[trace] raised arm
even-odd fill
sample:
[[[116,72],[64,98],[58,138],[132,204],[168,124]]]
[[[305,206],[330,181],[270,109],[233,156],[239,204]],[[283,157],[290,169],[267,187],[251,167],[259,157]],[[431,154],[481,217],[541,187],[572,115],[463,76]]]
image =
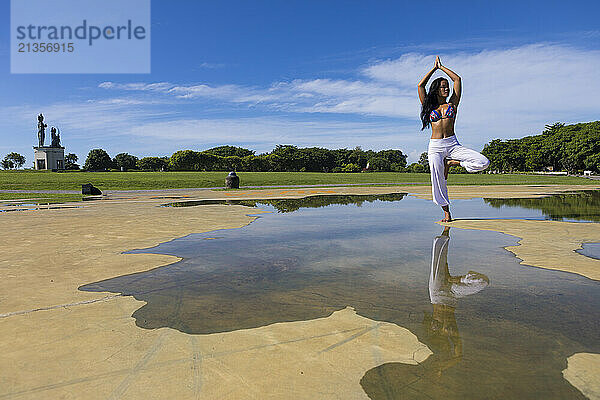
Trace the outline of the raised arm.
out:
[[[451,70],[441,64],[441,61],[438,61],[438,68],[440,69],[450,77],[453,82],[453,93],[450,99],[450,103],[454,104],[456,107],[459,104],[461,96],[462,88],[461,77]]]
[[[434,66],[423,78],[419,83],[418,86],[418,91],[419,97],[421,104],[423,104],[425,100],[426,96],[426,85],[429,80],[433,74],[438,68],[438,59],[436,56],[436,61]]]

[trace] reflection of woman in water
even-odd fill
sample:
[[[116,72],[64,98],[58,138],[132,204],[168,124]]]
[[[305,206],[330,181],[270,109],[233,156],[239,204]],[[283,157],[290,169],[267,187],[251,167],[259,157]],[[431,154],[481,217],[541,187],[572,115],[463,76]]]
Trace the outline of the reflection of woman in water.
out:
[[[427,74],[418,85],[418,92],[422,107],[420,117],[422,121],[422,130],[429,126],[433,129],[428,149],[428,157],[431,174],[433,201],[442,207],[445,214],[441,222],[451,222],[452,218],[449,209],[449,200],[447,190],[447,180],[449,168],[453,166],[461,165],[469,172],[477,172],[486,169],[490,163],[486,157],[475,151],[462,146],[455,137],[454,126],[458,105],[460,101],[462,88],[460,77],[450,69],[442,65],[440,59],[436,57],[435,65]],[[432,83],[428,93],[425,88],[428,81],[438,68],[449,76],[453,82],[453,92],[448,103],[447,99],[449,95],[449,85],[448,80],[442,77],[435,79]]]
[[[437,374],[457,363],[462,357],[462,345],[454,312],[459,298],[474,294],[485,288],[489,283],[487,276],[470,270],[466,275],[456,276],[451,276],[449,272],[447,258],[449,238],[449,227],[446,227],[440,236],[435,237],[433,244],[432,259],[429,287],[430,299],[433,306],[433,312],[425,315],[424,324],[429,337],[429,345],[434,353]]]
[[[450,275],[447,259],[450,227],[446,227],[441,235],[434,238],[429,283],[430,300],[433,307],[433,313],[426,312],[423,322],[425,335],[418,335],[420,340],[426,344],[433,353],[417,367],[411,366],[401,363],[386,363],[369,370],[360,382],[370,399],[395,399],[415,397],[422,398],[455,398],[448,393],[459,392],[445,386],[451,384],[470,385],[479,383],[466,380],[451,382],[455,377],[470,373],[469,364],[452,374],[442,377],[443,372],[460,362],[463,356],[463,348],[455,315],[458,299],[479,292],[489,284],[489,279],[484,275],[470,270],[466,275],[456,276]],[[415,396],[418,390],[421,396]]]

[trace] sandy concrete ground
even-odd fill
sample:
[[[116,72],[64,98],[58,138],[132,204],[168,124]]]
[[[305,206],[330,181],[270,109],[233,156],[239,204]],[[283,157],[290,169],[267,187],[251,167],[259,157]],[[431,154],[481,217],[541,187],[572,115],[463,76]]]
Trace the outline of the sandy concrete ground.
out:
[[[600,378],[599,374],[600,368],[600,354],[584,353],[578,353],[568,358],[568,367],[563,371],[563,375],[570,383],[581,391],[588,399],[596,400],[600,399]]]
[[[79,307],[40,312],[35,315],[11,317],[10,325],[2,330],[3,337],[14,337],[16,342],[2,346],[3,360],[0,398],[59,399],[322,399],[330,398],[367,399],[358,382],[367,370],[385,362],[419,363],[432,353],[410,331],[393,324],[373,321],[359,316],[350,308],[333,313],[329,318],[276,324],[258,328],[211,335],[189,335],[167,328],[148,330],[136,327],[131,314],[143,304],[130,298],[120,298]]]
[[[357,187],[347,188],[226,191],[195,190],[166,196],[161,192],[127,194],[115,193],[98,202],[78,203],[79,208],[50,209],[0,213],[5,234],[0,249],[0,267],[3,272],[0,288],[0,349],[0,399],[163,398],[191,399],[206,398],[246,399],[251,398],[367,398],[357,382],[368,369],[386,362],[419,363],[430,354],[428,349],[403,327],[362,318],[349,308],[322,319],[279,324],[253,329],[213,335],[188,335],[167,328],[148,330],[136,327],[131,314],[144,304],[126,296],[78,291],[81,285],[130,273],[143,271],[177,261],[177,257],[148,254],[120,254],[130,249],[150,247],[191,233],[244,226],[253,220],[242,206],[211,206],[183,208],[158,207],[178,196],[188,199],[218,198],[227,199],[299,197],[320,194],[365,194],[409,192],[423,198],[430,198],[429,187]],[[451,187],[451,198],[494,197],[530,197],[583,188],[574,186],[515,187],[511,186],[467,187]],[[581,231],[567,231],[562,237],[570,242],[562,248],[568,252],[572,243],[582,242]],[[514,231],[526,237],[539,227],[526,224]],[[548,222],[547,231],[565,232],[564,223]],[[570,364],[571,375],[585,382],[577,363]],[[557,243],[555,239],[536,249],[543,253]],[[493,221],[488,227],[463,226],[478,229],[493,229]],[[522,258],[518,252],[528,247],[524,244],[513,252]],[[591,265],[584,273],[595,274]]]

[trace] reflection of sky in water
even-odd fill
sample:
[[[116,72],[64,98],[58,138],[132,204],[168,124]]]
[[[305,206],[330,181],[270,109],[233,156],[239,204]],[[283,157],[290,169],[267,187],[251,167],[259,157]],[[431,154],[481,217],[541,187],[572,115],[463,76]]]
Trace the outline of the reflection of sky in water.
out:
[[[406,197],[402,201],[365,203],[360,207],[349,205],[332,205],[322,208],[305,208],[289,213],[263,214],[247,227],[189,235],[149,249],[133,251],[176,255],[185,258],[180,262],[143,273],[122,276],[84,286],[81,290],[121,292],[148,302],[133,314],[139,326],[149,328],[168,326],[189,333],[201,334],[256,327],[278,322],[310,319],[325,316],[346,306],[354,306],[360,315],[376,320],[389,321],[408,328],[433,349],[434,355],[419,367],[389,364],[369,371],[360,383],[371,398],[383,398],[379,391],[391,393],[411,380],[412,389],[441,399],[431,377],[424,379],[418,374],[438,371],[434,380],[446,389],[443,398],[479,398],[493,389],[502,398],[579,398],[578,393],[564,381],[560,371],[566,367],[566,358],[576,352],[600,352],[597,325],[600,319],[598,283],[577,275],[519,265],[515,256],[501,247],[515,244],[517,239],[501,233],[451,228],[448,257],[449,273],[455,277],[473,270],[489,278],[490,285],[478,295],[461,298],[449,317],[461,342],[461,357],[445,354],[444,337],[432,335],[428,322],[433,312],[428,290],[433,239],[444,229],[433,222],[441,217],[440,209],[429,201]],[[453,201],[452,212],[458,218],[544,218],[540,211],[519,208],[501,209],[489,207],[482,199]],[[455,385],[457,380],[478,383],[477,387]]]
[[[585,243],[583,244],[582,245],[582,249],[576,250],[579,253],[588,257],[594,258],[600,260],[600,243]]]

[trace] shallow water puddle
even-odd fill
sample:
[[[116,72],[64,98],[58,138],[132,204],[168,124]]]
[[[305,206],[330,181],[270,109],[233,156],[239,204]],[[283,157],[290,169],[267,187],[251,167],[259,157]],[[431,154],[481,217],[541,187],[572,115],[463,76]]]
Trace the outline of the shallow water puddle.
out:
[[[582,249],[578,250],[576,250],[577,252],[588,257],[600,260],[600,243],[583,243],[582,245]]]
[[[133,314],[137,325],[144,328],[170,327],[189,334],[207,334],[259,327],[279,322],[300,321],[323,317],[351,305],[359,315],[378,321],[387,321],[409,329],[434,353],[418,366],[390,363],[368,370],[360,382],[364,390],[372,399],[417,398],[471,399],[492,398],[584,398],[562,376],[567,357],[578,352],[600,353],[597,325],[600,318],[600,298],[599,283],[577,275],[519,265],[516,257],[501,247],[515,244],[517,239],[500,233],[457,229],[446,230],[433,222],[440,217],[440,210],[430,202],[396,194],[365,196],[316,196],[300,199],[246,200],[237,204],[258,206],[275,213],[262,215],[247,227],[191,235],[132,253],[154,253],[175,255],[184,258],[180,262],[142,273],[122,276],[83,286],[81,290],[118,292],[148,302]],[[453,201],[454,216],[469,218],[521,218],[544,219],[545,209],[524,208],[511,203],[509,208],[493,208],[481,199]]]

